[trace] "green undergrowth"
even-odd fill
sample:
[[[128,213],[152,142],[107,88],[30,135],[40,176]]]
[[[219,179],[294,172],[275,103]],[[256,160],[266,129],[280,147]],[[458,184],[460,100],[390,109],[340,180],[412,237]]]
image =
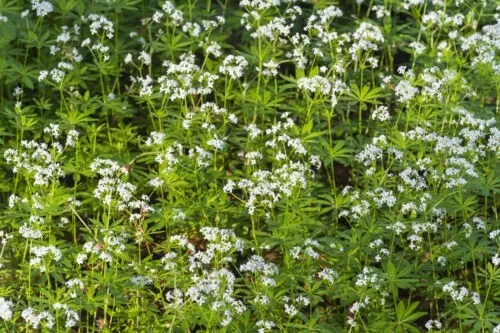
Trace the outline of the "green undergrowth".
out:
[[[353,1],[303,0],[179,1],[116,0],[0,1],[0,332],[500,332],[500,229],[498,215],[500,184],[500,133],[497,122],[500,111],[500,6],[492,0],[361,0]]]

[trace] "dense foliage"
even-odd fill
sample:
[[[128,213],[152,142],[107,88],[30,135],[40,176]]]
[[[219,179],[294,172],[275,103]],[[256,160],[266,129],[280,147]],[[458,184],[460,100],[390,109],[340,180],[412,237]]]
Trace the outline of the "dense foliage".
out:
[[[498,222],[500,132],[496,122],[500,113],[500,8],[494,0],[307,0],[187,0],[183,1],[99,0],[18,1],[0,0],[0,332],[500,332],[500,226]]]

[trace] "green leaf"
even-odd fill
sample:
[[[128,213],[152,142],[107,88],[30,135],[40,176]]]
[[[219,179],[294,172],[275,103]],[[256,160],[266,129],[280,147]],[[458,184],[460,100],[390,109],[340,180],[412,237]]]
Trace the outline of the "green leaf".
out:
[[[343,140],[336,141],[335,146],[331,147],[328,141],[324,139],[321,143],[323,147],[328,152],[325,162],[328,163],[335,162],[344,164],[348,164],[351,157],[354,154],[355,150],[350,147],[347,141]]]
[[[367,85],[360,88],[357,84],[350,84],[350,90],[347,94],[347,98],[358,102],[359,103],[363,103],[378,104],[381,102],[377,99],[380,99],[388,95],[382,93],[382,89],[379,87],[375,87],[372,89]]]
[[[16,27],[14,23],[9,20],[9,21],[6,22],[0,21],[0,47],[6,47],[10,42],[16,38]]]
[[[311,67],[309,74],[309,78],[311,78],[318,75],[319,73],[319,68],[320,67],[316,66],[312,68]]]
[[[400,301],[397,306],[396,309],[396,314],[398,325],[400,325],[404,323],[410,323],[427,314],[426,312],[414,312],[420,304],[419,302],[415,302],[411,303],[406,306],[404,302]]]
[[[295,78],[298,79],[305,77],[305,72],[301,69],[296,67],[295,72]]]

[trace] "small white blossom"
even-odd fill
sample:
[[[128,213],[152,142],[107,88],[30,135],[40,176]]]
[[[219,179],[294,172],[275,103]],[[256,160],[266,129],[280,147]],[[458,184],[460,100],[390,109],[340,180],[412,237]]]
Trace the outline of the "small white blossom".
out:
[[[243,76],[245,70],[248,65],[248,63],[244,57],[240,56],[228,55],[223,61],[222,65],[219,68],[219,72],[222,74],[227,74],[230,78],[234,80],[239,78]]]
[[[139,56],[138,59],[140,61],[144,64],[146,65],[150,65],[151,63],[151,58],[149,54],[144,51],[141,51]]]
[[[382,122],[384,122],[390,118],[390,115],[387,106],[379,106],[373,110],[371,118],[374,120],[378,120]]]
[[[36,12],[36,16],[39,17],[44,17],[46,16],[53,11],[53,6],[50,2],[46,1],[31,0],[31,5],[32,3],[32,9]]]
[[[7,300],[3,297],[0,297],[0,318],[1,318],[6,321],[11,319],[13,314],[12,308],[14,304],[13,303],[12,301]]]

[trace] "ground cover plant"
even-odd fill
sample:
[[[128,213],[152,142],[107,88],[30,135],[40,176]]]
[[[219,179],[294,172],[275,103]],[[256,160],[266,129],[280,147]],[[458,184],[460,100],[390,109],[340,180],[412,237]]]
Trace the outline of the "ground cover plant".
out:
[[[500,5],[492,0],[369,0],[343,1],[313,0],[188,0],[184,1],[104,0],[17,1],[0,0],[0,332],[500,332],[500,226],[498,222],[500,132],[497,122],[500,111]]]

